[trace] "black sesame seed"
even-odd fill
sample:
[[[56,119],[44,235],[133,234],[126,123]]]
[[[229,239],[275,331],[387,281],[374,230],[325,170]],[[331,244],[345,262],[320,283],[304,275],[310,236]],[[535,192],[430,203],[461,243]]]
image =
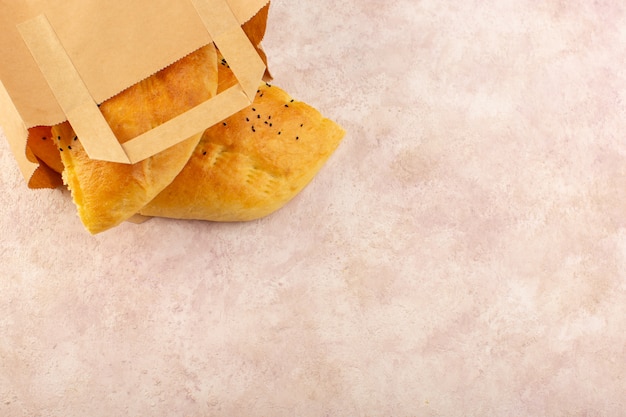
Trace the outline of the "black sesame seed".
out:
[[[257,115],[257,118],[259,119],[262,117],[259,115]]]
[[[289,107],[288,104],[283,105],[286,107]]]
[[[294,99],[291,99],[290,102],[294,102]]]
[[[68,149],[71,150],[72,149],[71,146],[68,145]]]
[[[278,135],[281,135],[281,131],[280,132],[279,130]]]
[[[47,139],[44,135],[44,137],[42,137],[42,140],[46,140]]]
[[[248,117],[246,117],[246,121],[249,122],[250,121]]]
[[[255,132],[256,132],[255,128],[256,127],[252,126],[252,131]]]
[[[223,122],[223,126],[227,126],[227,123],[225,122]]]
[[[272,127],[272,123],[269,123],[269,126]]]
[[[63,149],[64,148],[59,148],[59,152],[60,150],[62,153]]]
[[[77,141],[77,136],[76,136],[72,139],[75,141]]]
[[[203,155],[206,155],[208,153],[205,151],[204,150]]]
[[[266,121],[265,120],[264,124],[268,125],[268,122]]]
[[[299,137],[297,135],[295,139],[298,140],[299,140]]]
[[[250,109],[253,111],[256,111],[256,109],[254,108]]]
[[[301,124],[300,127],[303,127],[303,124]]]
[[[61,136],[59,136],[56,138],[60,141],[61,140]]]
[[[270,116],[269,114],[268,119],[271,119],[271,115]]]

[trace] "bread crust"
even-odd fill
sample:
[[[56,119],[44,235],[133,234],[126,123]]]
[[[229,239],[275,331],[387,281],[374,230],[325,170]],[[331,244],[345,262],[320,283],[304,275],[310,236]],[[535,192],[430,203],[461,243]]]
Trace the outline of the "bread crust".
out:
[[[70,190],[81,220],[87,230],[93,234],[109,229],[128,219],[163,190],[184,167],[201,138],[201,132],[155,155],[135,164],[124,164],[89,159],[69,123],[65,122],[52,128],[52,136],[57,142],[64,167],[63,180]],[[209,44],[101,104],[100,109],[121,144],[165,122],[214,96],[217,91],[217,57],[214,45]]]
[[[216,221],[245,221],[263,217],[281,208],[310,182],[339,144],[344,135],[343,129],[307,104],[293,100],[286,92],[275,86],[263,84],[259,88],[253,104],[205,131],[200,142],[182,171],[165,189],[140,211],[141,215]]]

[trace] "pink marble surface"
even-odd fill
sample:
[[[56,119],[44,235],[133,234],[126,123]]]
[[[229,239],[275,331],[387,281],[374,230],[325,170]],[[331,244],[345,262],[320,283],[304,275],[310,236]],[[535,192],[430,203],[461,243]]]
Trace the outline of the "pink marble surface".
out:
[[[277,84],[341,123],[349,131],[343,143],[313,183],[281,212],[254,223],[232,224],[155,220],[140,226],[128,224],[93,238],[83,231],[66,191],[32,191],[25,187],[4,140],[0,140],[0,416],[541,416],[623,416],[626,409],[626,21],[626,8],[618,1],[380,1],[274,0],[265,45]]]

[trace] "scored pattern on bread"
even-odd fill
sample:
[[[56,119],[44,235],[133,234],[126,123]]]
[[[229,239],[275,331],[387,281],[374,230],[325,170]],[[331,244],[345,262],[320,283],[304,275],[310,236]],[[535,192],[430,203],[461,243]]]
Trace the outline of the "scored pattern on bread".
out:
[[[138,212],[143,215],[151,216],[218,221],[242,221],[256,219],[267,215],[282,207],[303,189],[313,178],[339,144],[344,135],[343,129],[332,121],[324,117],[314,108],[302,102],[296,101],[280,88],[264,83],[259,87],[253,104],[205,131],[190,159],[178,176],[153,200]]]

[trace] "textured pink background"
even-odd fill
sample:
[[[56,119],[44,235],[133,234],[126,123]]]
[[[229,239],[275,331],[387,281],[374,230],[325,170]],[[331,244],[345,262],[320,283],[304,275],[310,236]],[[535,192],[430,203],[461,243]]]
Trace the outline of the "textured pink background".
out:
[[[265,45],[277,84],[339,122],[349,131],[343,143],[311,185],[286,208],[266,219],[241,225],[159,220],[139,226],[128,224],[93,238],[82,229],[67,192],[27,190],[4,140],[0,140],[0,416],[237,416],[621,416],[626,408],[626,9],[620,2],[502,0],[498,1],[404,0],[392,1],[274,0]]]

